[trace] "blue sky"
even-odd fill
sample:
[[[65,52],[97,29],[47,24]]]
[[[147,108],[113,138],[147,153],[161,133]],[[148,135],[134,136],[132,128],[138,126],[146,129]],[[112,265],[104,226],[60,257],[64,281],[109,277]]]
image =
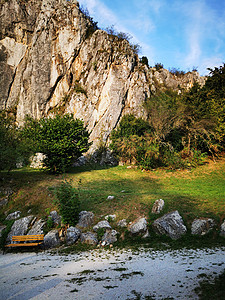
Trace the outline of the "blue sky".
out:
[[[225,60],[225,0],[122,0],[79,0],[80,6],[87,8],[94,21],[98,21],[98,26],[103,29],[109,26],[114,25],[115,30],[131,34],[132,38],[131,43],[138,43],[141,47],[141,51],[138,56],[147,56],[149,61],[149,65],[153,66],[157,63],[162,63],[166,69],[175,68],[186,71],[192,70],[196,66],[200,74],[204,75],[208,73],[207,68],[211,68],[222,65]]]

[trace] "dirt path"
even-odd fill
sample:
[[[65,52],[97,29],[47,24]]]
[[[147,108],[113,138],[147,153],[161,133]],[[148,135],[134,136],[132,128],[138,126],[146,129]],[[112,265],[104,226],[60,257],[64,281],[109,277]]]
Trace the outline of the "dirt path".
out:
[[[169,297],[172,299],[198,299],[193,290],[198,284],[199,280],[206,278],[208,276],[215,276],[221,273],[225,268],[225,248],[215,248],[217,249],[166,251],[140,250],[134,253],[130,250],[116,251],[97,250],[80,254],[64,256],[60,255],[53,255],[49,252],[35,254],[35,253],[8,254],[0,255],[0,300],[17,299],[21,300],[28,299],[50,299],[54,300],[75,299],[144,299],[162,299]]]

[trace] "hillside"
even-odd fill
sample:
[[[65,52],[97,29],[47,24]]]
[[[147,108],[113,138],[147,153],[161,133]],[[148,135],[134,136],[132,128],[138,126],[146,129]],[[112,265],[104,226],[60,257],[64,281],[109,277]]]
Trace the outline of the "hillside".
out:
[[[77,1],[55,0],[20,1],[16,0],[7,1],[1,0],[0,9],[0,55],[1,59],[0,70],[1,74],[0,87],[0,109],[6,109],[15,115],[17,121],[20,125],[27,114],[36,118],[52,115],[58,112],[65,112],[72,113],[74,117],[83,119],[91,134],[90,139],[95,147],[101,137],[106,142],[110,133],[117,125],[124,114],[132,113],[138,117],[145,117],[146,113],[143,107],[144,101],[152,96],[157,89],[170,88],[177,90],[190,88],[196,82],[203,86],[205,79],[196,72],[190,72],[181,76],[177,76],[164,69],[151,68],[141,62],[134,48],[127,39],[98,29],[91,17],[82,12]]]

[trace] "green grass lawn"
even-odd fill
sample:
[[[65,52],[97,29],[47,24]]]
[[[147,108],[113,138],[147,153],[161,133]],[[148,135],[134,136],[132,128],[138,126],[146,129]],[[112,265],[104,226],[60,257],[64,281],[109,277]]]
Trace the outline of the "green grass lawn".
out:
[[[166,170],[144,171],[134,168],[129,168],[120,166],[109,168],[97,168],[93,169],[85,167],[72,170],[69,174],[56,176],[47,174],[41,171],[26,169],[14,171],[9,175],[2,172],[1,177],[5,179],[0,181],[3,187],[11,186],[15,192],[10,198],[8,205],[1,208],[1,215],[10,213],[16,210],[21,210],[23,215],[27,215],[28,210],[31,209],[32,213],[40,217],[47,215],[48,211],[57,208],[54,203],[54,196],[48,188],[53,187],[60,183],[63,179],[71,180],[73,186],[79,189],[82,210],[89,210],[94,212],[96,216],[96,221],[101,220],[105,214],[116,214],[118,220],[124,218],[130,221],[134,220],[137,216],[146,216],[151,222],[155,217],[150,213],[154,201],[160,198],[165,200],[165,207],[162,214],[177,209],[190,229],[190,223],[197,217],[205,217],[209,216],[214,218],[219,226],[225,218],[225,158],[215,163],[211,161],[209,163],[192,170],[181,170],[170,172]],[[106,200],[109,195],[115,196],[114,200]]]

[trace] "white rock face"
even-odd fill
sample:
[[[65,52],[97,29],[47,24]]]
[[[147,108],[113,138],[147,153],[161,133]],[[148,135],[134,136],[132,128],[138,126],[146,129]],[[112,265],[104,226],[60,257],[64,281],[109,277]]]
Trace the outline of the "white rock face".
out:
[[[164,200],[160,199],[158,200],[156,200],[152,208],[152,213],[157,214],[159,214],[162,210],[164,206]]]
[[[179,88],[190,88],[195,81],[203,85],[204,81],[197,72],[189,73],[180,78],[163,69],[157,71],[142,64],[126,40],[120,40],[116,36],[108,35],[104,30],[97,30],[91,33],[93,26],[87,17],[82,14],[77,1],[56,0],[22,1],[11,0],[1,4],[0,13],[3,17],[0,21],[0,50],[3,61],[2,65],[4,77],[0,82],[0,108],[6,108],[10,110],[16,109],[17,121],[22,124],[27,113],[37,119],[46,116],[51,116],[58,112],[67,113],[72,113],[74,117],[82,119],[91,133],[90,138],[93,143],[90,153],[95,150],[101,137],[104,142],[108,142],[111,131],[117,126],[123,115],[132,113],[139,117],[146,117],[146,112],[143,106],[143,102],[152,95],[159,85],[179,90]]]
[[[131,234],[134,235],[145,235],[147,234],[148,236],[147,222],[145,218],[139,218],[133,222],[129,227],[128,229]]]
[[[167,235],[173,239],[175,240],[179,238],[184,234],[186,233],[187,229],[185,225],[184,224],[183,220],[178,211],[174,211],[169,213],[168,213],[162,217],[154,221],[152,226],[156,233],[163,235],[163,234]]]
[[[194,235],[204,235],[208,233],[214,226],[215,225],[215,221],[213,219],[207,218],[202,218],[200,219],[195,219],[192,224],[191,229],[191,233]]]

